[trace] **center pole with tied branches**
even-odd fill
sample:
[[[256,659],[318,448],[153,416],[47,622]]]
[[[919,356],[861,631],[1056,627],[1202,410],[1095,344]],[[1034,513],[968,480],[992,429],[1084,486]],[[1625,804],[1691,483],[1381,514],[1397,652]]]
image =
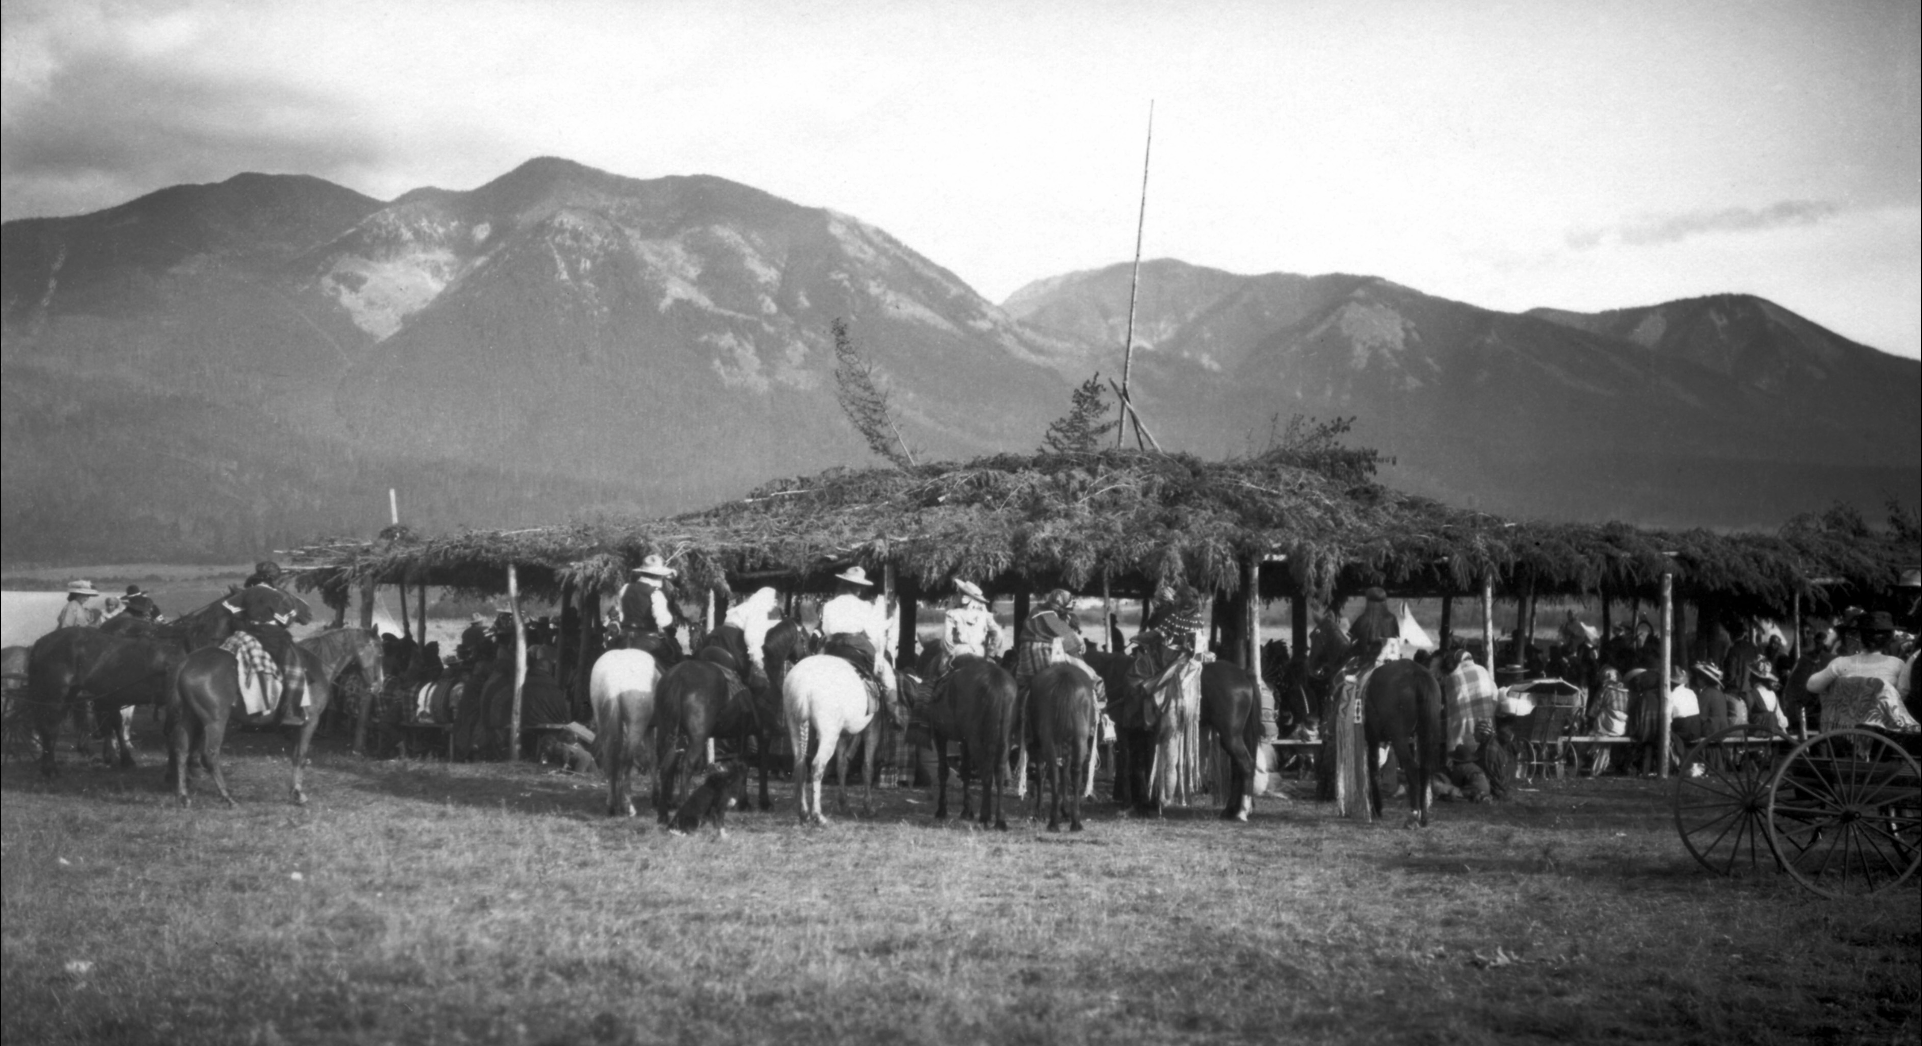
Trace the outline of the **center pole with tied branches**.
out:
[[[1145,221],[1145,211],[1152,143],[1153,103],[1151,99],[1144,157],[1142,185],[1138,214],[1137,235],[1131,279],[1129,308],[1124,348],[1124,365],[1121,383],[1116,387],[1121,413],[1120,420],[1131,424],[1139,448],[1146,449],[1146,445],[1153,445],[1158,452],[1160,447],[1141,421],[1130,397],[1133,339],[1138,294],[1139,276]],[[1117,434],[1117,448],[1125,441],[1127,429],[1121,429]]]

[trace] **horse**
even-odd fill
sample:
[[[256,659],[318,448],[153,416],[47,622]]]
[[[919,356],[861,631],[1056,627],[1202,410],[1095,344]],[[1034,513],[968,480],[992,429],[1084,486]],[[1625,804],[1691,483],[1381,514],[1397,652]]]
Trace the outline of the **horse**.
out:
[[[1060,831],[1064,784],[1070,791],[1068,806],[1070,832],[1084,830],[1079,811],[1083,795],[1082,780],[1092,759],[1099,728],[1099,711],[1095,706],[1092,681],[1078,666],[1061,662],[1041,668],[1030,681],[1029,725],[1036,754],[1051,792],[1048,831]],[[1043,795],[1039,782],[1034,793],[1037,812]]]
[[[1411,660],[1390,660],[1376,667],[1369,675],[1363,697],[1364,722],[1370,802],[1376,817],[1381,817],[1382,803],[1379,780],[1380,745],[1390,745],[1399,763],[1411,802],[1409,824],[1425,827],[1429,824],[1430,782],[1434,774],[1445,770],[1443,711],[1443,698],[1439,684],[1429,669]]]
[[[781,715],[770,698],[769,680],[747,657],[744,634],[738,626],[724,625],[712,631],[692,659],[673,666],[662,677],[656,698],[656,810],[664,825],[672,815],[677,778],[684,768],[682,754],[702,753],[711,739],[721,736],[737,736],[741,758],[745,759],[749,736],[760,739],[760,801],[762,811],[772,808],[768,793],[768,742],[776,733]]]
[[[834,654],[814,654],[804,658],[784,675],[782,694],[784,716],[796,770],[795,775],[798,815],[802,823],[825,825],[827,821],[820,811],[820,795],[828,761],[839,753],[839,810],[847,811],[846,782],[848,755],[842,739],[855,736],[864,741],[864,814],[871,816],[875,759],[883,720],[879,709],[870,709],[866,683],[848,661]],[[819,745],[810,758],[809,745],[811,737]]]
[[[1217,660],[1204,664],[1201,675],[1201,724],[1213,730],[1232,766],[1221,817],[1246,822],[1252,807],[1256,765],[1254,753],[1262,742],[1258,693],[1253,675],[1231,662]]]
[[[1010,773],[1008,753],[1017,732],[1018,699],[1013,677],[1004,667],[984,658],[963,659],[923,705],[938,761],[936,820],[947,818],[948,740],[960,740],[961,817],[965,821],[973,816],[968,785],[978,767],[981,771],[983,791],[980,823],[1005,832],[1008,828],[1001,804]],[[921,696],[930,684],[906,675],[903,689]],[[945,663],[945,657],[923,656],[923,664],[933,668]]]
[[[165,704],[169,699],[168,679],[189,652],[218,643],[233,633],[233,615],[218,600],[165,625],[143,622],[137,630],[122,625],[113,630],[79,626],[57,629],[35,641],[29,653],[27,689],[22,701],[31,710],[35,733],[41,744],[41,772],[48,777],[56,775],[55,746],[60,723],[71,710],[79,719],[109,707],[117,714],[122,705]],[[122,749],[121,766],[132,766],[131,749]]]
[[[230,715],[242,701],[237,658],[226,650],[211,646],[189,653],[174,676],[165,717],[169,751],[168,775],[181,806],[189,805],[188,770],[196,761],[209,772],[221,797],[230,806],[238,805],[228,789],[218,758]],[[295,643],[294,652],[305,672],[308,703],[292,755],[291,795],[296,805],[306,804],[302,772],[315,733],[332,694],[335,681],[346,669],[355,668],[376,687],[383,681],[381,649],[372,637],[356,629],[337,629]],[[278,723],[279,709],[264,713]]]
[[[608,777],[609,790],[607,816],[634,816],[636,812],[627,790],[627,777],[645,763],[647,731],[653,727],[657,688],[663,674],[652,655],[636,649],[618,649],[606,651],[595,661],[590,674],[590,698],[596,717],[599,756]]]
[[[1155,737],[1152,702],[1144,699],[1130,680],[1133,658],[1120,652],[1089,651],[1083,657],[1100,676],[1107,692],[1106,714],[1115,725],[1113,802],[1144,809],[1152,805],[1149,777],[1153,762]]]

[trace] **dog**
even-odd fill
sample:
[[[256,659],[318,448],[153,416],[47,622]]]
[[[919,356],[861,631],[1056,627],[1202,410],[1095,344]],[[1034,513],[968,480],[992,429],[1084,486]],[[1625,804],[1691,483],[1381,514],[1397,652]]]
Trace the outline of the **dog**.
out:
[[[712,824],[720,837],[725,838],[724,814],[735,802],[731,792],[740,778],[739,771],[721,768],[711,772],[699,787],[691,792],[672,818],[670,830],[676,834],[688,834],[697,831],[702,824]]]

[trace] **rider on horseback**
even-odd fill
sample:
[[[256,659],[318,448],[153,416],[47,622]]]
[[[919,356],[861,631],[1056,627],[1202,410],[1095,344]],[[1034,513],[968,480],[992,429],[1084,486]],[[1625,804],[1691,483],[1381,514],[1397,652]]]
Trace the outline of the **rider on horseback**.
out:
[[[886,613],[866,598],[866,590],[872,587],[863,567],[855,565],[837,575],[837,595],[821,606],[820,629],[826,640],[822,653],[839,656],[850,663],[868,686],[871,705],[878,705],[882,690],[894,691],[894,682],[883,669],[880,651],[887,646],[888,621]]]
[[[298,700],[304,692],[304,677],[288,627],[289,623],[307,623],[311,613],[306,603],[289,595],[276,587],[283,575],[277,562],[258,561],[243,587],[229,594],[222,604],[235,615],[235,628],[257,640],[279,672],[279,678],[266,677],[261,680],[265,693],[267,714],[279,710],[282,725],[300,725],[302,721]]]
[[[964,579],[954,581],[956,605],[947,611],[944,624],[943,639],[953,660],[967,656],[993,658],[998,655],[1003,642],[1000,627],[993,614],[988,599],[978,585]]]
[[[633,572],[635,579],[620,590],[619,600],[622,629],[631,648],[649,652],[664,669],[681,660],[681,648],[674,638],[673,630],[679,624],[678,615],[664,591],[665,581],[676,576],[676,571],[666,565],[659,554],[649,554]]]

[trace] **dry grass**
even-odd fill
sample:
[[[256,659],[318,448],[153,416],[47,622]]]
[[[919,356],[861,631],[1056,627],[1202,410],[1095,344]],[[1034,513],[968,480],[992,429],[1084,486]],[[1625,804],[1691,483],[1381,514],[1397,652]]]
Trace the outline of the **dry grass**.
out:
[[[65,760],[66,775],[43,791],[29,762],[8,761],[2,782],[5,1042],[848,1042],[1489,1041],[1916,1042],[1922,961],[1916,884],[1878,898],[1838,904],[1803,894],[1789,880],[1712,881],[1686,858],[1652,781],[1555,782],[1501,807],[1442,806],[1437,826],[1422,832],[1352,825],[1313,803],[1264,800],[1252,824],[1228,826],[1199,813],[1158,822],[1120,819],[1102,805],[1085,834],[1053,836],[1030,827],[1003,835],[932,824],[926,795],[886,788],[880,817],[798,829],[785,788],[773,815],[737,814],[727,839],[674,837],[598,814],[601,793],[588,782],[522,767],[363,762],[333,750],[317,757],[308,810],[288,806],[278,740],[247,735],[232,768],[241,808],[174,809],[156,789],[157,768],[126,775]]]

